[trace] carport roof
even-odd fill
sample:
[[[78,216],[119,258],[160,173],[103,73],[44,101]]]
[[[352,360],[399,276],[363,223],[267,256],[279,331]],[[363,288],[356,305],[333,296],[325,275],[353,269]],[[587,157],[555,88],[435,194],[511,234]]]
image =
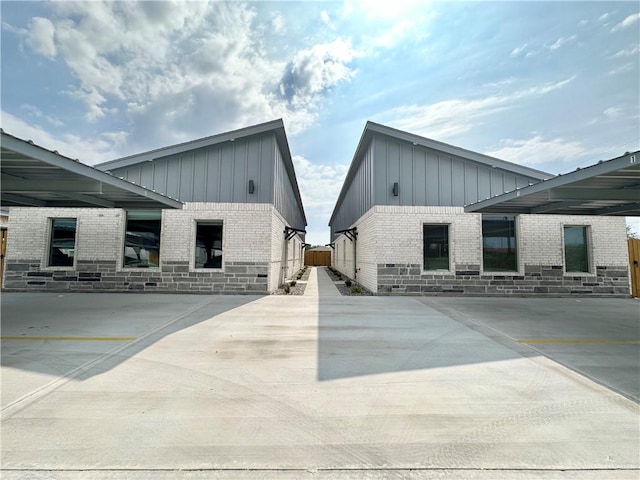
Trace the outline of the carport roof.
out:
[[[562,175],[491,198],[465,206],[465,212],[512,214],[543,214],[598,215],[629,216],[640,216],[640,150],[622,156]]]
[[[81,207],[98,207],[135,209],[182,208],[182,202],[176,200],[113,176],[97,169],[34,144],[31,140],[24,140],[6,133],[0,129],[1,135],[0,160],[1,186],[1,206]]]

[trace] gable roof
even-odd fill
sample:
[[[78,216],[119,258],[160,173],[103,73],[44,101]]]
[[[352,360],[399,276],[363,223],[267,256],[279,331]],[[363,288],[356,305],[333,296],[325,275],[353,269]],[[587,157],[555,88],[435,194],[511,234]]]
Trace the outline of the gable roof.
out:
[[[306,225],[306,220],[287,137],[282,118],[259,124],[202,138],[137,154],[98,164],[96,168],[106,172],[169,156],[189,151],[220,144],[242,138],[267,133],[273,133],[282,156],[289,179],[299,208]]]
[[[607,161],[603,161],[567,174],[557,176],[548,180],[466,206],[465,212],[494,213],[534,213],[580,215],[640,216],[640,150]]]
[[[485,165],[489,167],[496,168],[542,181],[553,177],[554,175],[549,173],[513,163],[476,152],[403,131],[373,122],[367,121],[348,171],[329,223],[331,225],[347,193],[360,164],[375,134],[383,135],[401,141],[408,142],[415,146],[421,146]]]
[[[2,206],[83,207],[132,208],[182,208],[182,202],[116,177],[73,159],[61,155],[56,151],[52,151],[37,145],[29,140],[24,140],[9,134],[1,130],[0,169],[2,181],[0,185]]]

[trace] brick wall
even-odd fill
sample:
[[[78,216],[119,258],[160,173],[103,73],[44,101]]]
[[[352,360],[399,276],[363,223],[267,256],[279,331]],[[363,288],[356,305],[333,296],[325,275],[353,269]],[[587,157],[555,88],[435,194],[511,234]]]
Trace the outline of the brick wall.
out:
[[[267,293],[278,280],[270,277],[274,263],[278,268],[282,263],[282,253],[272,241],[274,225],[278,224],[281,239],[284,224],[280,215],[271,204],[241,204],[187,203],[182,210],[163,210],[160,255],[160,268],[123,268],[123,243],[126,213],[118,209],[12,208],[7,256],[7,273],[4,286],[6,290],[96,291],[159,291],[237,293]],[[223,225],[223,269],[194,269],[196,220],[221,221]],[[75,261],[74,267],[47,267],[50,232],[50,218],[77,218]],[[294,259],[291,251],[291,269],[300,264],[300,254]]]
[[[422,207],[374,206],[354,224],[358,229],[357,260],[358,273],[357,280],[368,289],[383,294],[422,294],[531,295],[629,295],[628,258],[624,217],[585,216],[525,215],[517,216],[518,272],[484,272],[482,268],[482,215],[468,214],[460,207]],[[426,223],[449,225],[450,247],[450,271],[423,272],[422,225]],[[585,225],[589,227],[590,273],[565,273],[564,261],[563,230],[564,225]],[[353,247],[343,235],[336,239],[337,251],[333,266],[353,279],[352,255]],[[342,260],[345,246],[346,260]]]

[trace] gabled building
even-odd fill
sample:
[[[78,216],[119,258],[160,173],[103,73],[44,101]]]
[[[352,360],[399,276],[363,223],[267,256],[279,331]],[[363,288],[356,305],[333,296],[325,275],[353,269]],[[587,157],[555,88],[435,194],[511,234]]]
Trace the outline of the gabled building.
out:
[[[555,177],[550,174],[370,122],[367,122],[330,220],[334,267],[373,292],[381,294],[562,295],[629,295],[629,272],[624,218],[595,214],[593,209],[558,211],[564,215],[539,213],[556,211],[547,205],[534,210],[500,206],[500,198],[517,197],[528,189],[535,191]],[[472,207],[483,201],[490,204],[486,213]],[[634,193],[626,191],[625,196],[631,199]]]
[[[244,293],[266,293],[275,289],[302,266],[306,221],[283,122],[278,120],[99,164],[91,173],[100,179],[93,194],[74,192],[61,200],[39,201],[21,206],[19,198],[11,207],[7,256],[9,260],[4,286],[6,290],[118,291]],[[111,179],[127,189],[136,190],[139,200],[147,196],[166,200],[150,205],[133,200],[122,204],[101,200],[102,182]],[[56,153],[40,148],[30,156],[60,156]],[[10,152],[3,146],[3,164]]]

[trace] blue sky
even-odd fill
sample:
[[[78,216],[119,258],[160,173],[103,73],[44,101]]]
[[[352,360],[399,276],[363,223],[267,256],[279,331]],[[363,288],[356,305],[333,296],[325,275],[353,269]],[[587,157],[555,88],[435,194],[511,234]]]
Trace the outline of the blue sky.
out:
[[[640,8],[638,2],[394,2],[362,1],[328,2],[50,2],[1,2],[2,32],[1,123],[5,131],[91,164],[283,117],[309,223],[307,241],[316,245],[329,242],[327,223],[366,120],[371,120],[427,137],[553,173],[563,173],[640,148]]]

